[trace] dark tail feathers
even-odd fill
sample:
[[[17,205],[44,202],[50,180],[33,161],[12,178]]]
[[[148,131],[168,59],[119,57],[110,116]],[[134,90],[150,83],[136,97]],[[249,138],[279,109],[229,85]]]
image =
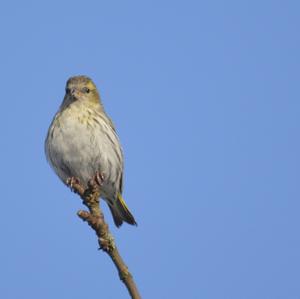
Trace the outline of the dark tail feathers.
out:
[[[109,203],[109,207],[113,217],[114,222],[117,227],[119,227],[122,225],[123,221],[127,222],[129,224],[133,225],[137,225],[137,224],[133,216],[129,210],[125,202],[120,193],[119,193],[116,199],[114,201],[113,199],[113,204]]]

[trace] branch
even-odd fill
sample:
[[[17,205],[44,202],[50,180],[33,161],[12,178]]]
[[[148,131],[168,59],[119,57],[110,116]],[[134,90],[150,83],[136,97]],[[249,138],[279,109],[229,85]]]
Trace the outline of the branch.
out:
[[[87,222],[90,227],[94,230],[98,238],[98,242],[101,250],[107,253],[110,257],[118,270],[119,276],[121,280],[125,285],[132,299],[141,299],[136,285],[131,274],[128,269],[121,256],[115,244],[114,239],[105,220],[101,209],[99,204],[100,194],[100,187],[96,180],[94,179],[89,182],[87,190],[82,186],[78,180],[71,178],[67,183],[75,193],[79,194],[83,201],[83,204],[87,206],[90,212],[86,211],[80,210],[77,214],[82,220]]]

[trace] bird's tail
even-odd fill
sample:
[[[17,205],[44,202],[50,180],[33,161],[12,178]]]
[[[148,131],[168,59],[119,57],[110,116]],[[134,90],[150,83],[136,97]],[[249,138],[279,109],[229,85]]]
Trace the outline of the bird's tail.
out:
[[[129,210],[125,202],[120,193],[119,192],[116,199],[112,201],[114,203],[109,202],[109,207],[113,217],[114,222],[117,227],[120,227],[124,221],[132,225],[137,225],[137,224],[133,216]]]

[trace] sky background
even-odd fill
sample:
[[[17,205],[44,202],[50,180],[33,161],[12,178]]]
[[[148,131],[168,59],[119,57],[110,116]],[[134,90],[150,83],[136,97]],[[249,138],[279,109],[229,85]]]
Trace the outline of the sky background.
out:
[[[123,146],[125,157],[124,196],[139,225],[135,227],[124,224],[121,229],[114,228],[108,208],[103,204],[105,215],[121,252],[135,279],[143,298],[242,299],[300,299],[300,251],[300,184],[299,134],[300,94],[299,80],[300,60],[300,1],[115,1],[3,1],[0,5],[0,52],[1,112],[0,125],[1,161],[0,274],[0,294],[5,299],[26,298],[129,298],[110,259],[98,250],[96,236],[75,214],[82,207],[81,200],[60,182],[47,163],[44,154],[44,140],[48,127],[64,96],[65,81],[72,75],[89,75],[98,86],[107,112],[114,121]]]

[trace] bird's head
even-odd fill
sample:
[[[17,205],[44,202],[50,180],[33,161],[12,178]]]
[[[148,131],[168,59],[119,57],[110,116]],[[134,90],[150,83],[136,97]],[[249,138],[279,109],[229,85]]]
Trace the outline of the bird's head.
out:
[[[81,102],[85,104],[89,104],[91,105],[95,104],[97,105],[101,104],[100,102],[100,98],[99,94],[95,85],[91,79],[85,76],[76,76],[69,78],[66,84],[66,91],[64,99],[62,106],[65,107],[73,103],[74,102]]]

